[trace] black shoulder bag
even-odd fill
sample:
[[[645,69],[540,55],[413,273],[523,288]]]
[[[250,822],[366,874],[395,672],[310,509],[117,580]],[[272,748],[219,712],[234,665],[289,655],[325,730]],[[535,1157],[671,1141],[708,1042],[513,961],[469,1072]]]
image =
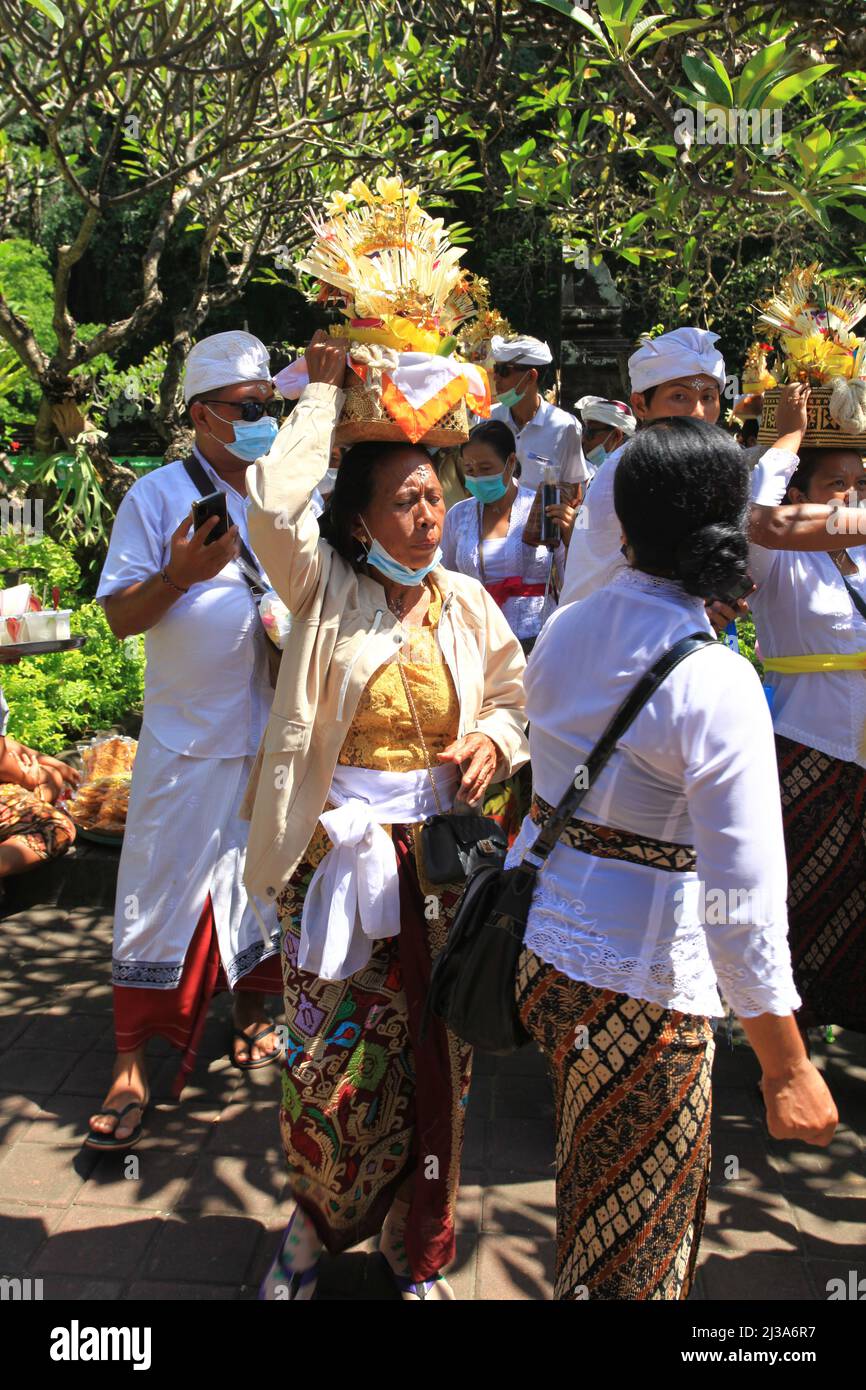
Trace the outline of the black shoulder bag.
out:
[[[531,847],[518,865],[507,869],[495,864],[481,864],[468,878],[444,947],[433,964],[422,1029],[422,1038],[431,1013],[467,1044],[504,1056],[531,1041],[518,1015],[515,997],[516,972],[537,876],[575,812],[633,720],[674,667],[694,651],[715,640],[710,634],[698,632],[681,639],[649,669],[618,709]]]
[[[239,534],[240,557],[246,564],[239,567],[256,605],[267,590],[257,561]],[[210,496],[214,491],[211,481],[199,462],[193,455],[183,460],[183,466],[191,481],[202,497]],[[269,638],[262,627],[261,635],[265,643],[265,648],[271,685],[276,687],[282,653]],[[259,575],[259,581],[255,582],[249,570]],[[229,525],[234,523],[229,512]]]

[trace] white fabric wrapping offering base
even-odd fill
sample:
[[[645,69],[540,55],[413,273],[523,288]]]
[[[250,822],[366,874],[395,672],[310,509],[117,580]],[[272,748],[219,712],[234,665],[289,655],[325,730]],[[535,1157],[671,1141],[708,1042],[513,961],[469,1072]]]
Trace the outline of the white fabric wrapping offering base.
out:
[[[337,766],[328,796],[335,809],[323,812],[319,820],[333,844],[319,864],[308,887],[302,913],[298,967],[327,980],[343,980],[362,969],[370,959],[373,941],[400,934],[399,869],[392,841],[382,825],[419,823],[437,811],[427,771],[391,773],[361,768]],[[432,770],[442,809],[451,807],[458,782],[458,770],[450,765]]]
[[[488,396],[483,372],[477,367],[452,357],[416,352],[392,353],[397,360],[393,367],[389,365],[390,359],[383,359],[379,367],[378,378],[384,370],[413,409],[419,410],[456,379],[464,379],[468,393],[480,402]],[[276,374],[274,384],[285,399],[297,399],[309,381],[305,357],[300,357]],[[366,360],[352,353],[360,361]]]

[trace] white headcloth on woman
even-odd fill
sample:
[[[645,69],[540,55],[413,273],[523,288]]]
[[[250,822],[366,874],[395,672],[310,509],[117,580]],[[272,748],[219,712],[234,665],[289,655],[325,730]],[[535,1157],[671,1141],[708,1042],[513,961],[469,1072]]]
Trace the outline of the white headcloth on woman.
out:
[[[268,350],[256,336],[241,330],[231,330],[206,337],[194,345],[188,356],[185,369],[183,392],[186,404],[194,396],[207,393],[232,384],[249,381],[272,381]]]
[[[708,376],[716,380],[721,392],[726,380],[726,370],[723,356],[714,345],[720,335],[701,329],[686,326],[652,339],[646,339],[628,361],[632,391],[642,392],[651,387],[685,377]]]

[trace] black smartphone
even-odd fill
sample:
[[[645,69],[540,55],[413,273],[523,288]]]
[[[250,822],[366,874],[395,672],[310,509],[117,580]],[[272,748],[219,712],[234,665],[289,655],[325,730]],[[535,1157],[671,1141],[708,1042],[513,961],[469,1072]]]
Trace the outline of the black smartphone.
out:
[[[226,535],[229,528],[227,511],[226,494],[221,491],[216,491],[193,502],[192,509],[194,529],[198,530],[210,517],[215,516],[220,518],[218,525],[212,530],[205,540],[206,546]]]
[[[717,595],[714,601],[720,602],[732,607],[736,606],[737,601],[748,596],[755,587],[753,579],[747,574],[739,584],[733,586],[731,590],[727,593]]]

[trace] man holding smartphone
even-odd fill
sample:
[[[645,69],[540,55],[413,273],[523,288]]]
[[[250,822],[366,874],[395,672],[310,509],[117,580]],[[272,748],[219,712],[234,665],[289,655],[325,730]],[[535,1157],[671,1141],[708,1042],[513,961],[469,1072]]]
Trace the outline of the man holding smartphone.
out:
[[[193,347],[186,366],[184,395],[195,430],[193,460],[171,462],[134,483],[119,508],[97,594],[116,637],[145,633],[146,661],[144,716],[132,784],[116,899],[113,968],[117,1058],[103,1110],[90,1118],[89,1147],[127,1149],[140,1137],[148,1095],[145,1042],[157,1033],[184,1051],[174,1095],[178,1096],[192,1068],[211,993],[227,985],[234,993],[232,1060],[245,1070],[269,1064],[281,1054],[263,996],[281,992],[278,926],[273,912],[269,950],[242,885],[248,826],[236,814],[269,714],[272,695],[263,630],[250,580],[258,567],[249,545],[245,475],[250,462],[269,451],[283,402],[275,400],[267,349],[254,335],[238,331],[212,335]],[[241,542],[251,563],[241,559]]]

